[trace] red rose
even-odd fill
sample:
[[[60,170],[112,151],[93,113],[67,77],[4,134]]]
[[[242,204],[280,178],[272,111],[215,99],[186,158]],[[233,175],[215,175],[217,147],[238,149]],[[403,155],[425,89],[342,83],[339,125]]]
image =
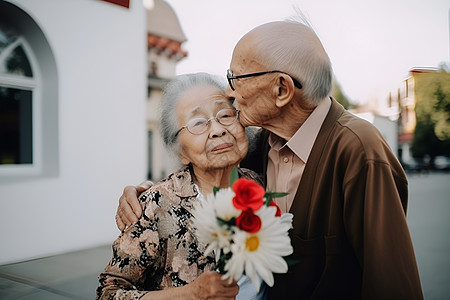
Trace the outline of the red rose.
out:
[[[260,218],[259,216],[254,214],[252,210],[252,209],[249,208],[242,212],[236,220],[236,224],[240,229],[250,233],[255,233],[259,231],[261,227],[262,223]]]
[[[281,211],[277,204],[273,201],[271,201],[269,205],[270,206],[275,206],[276,208],[276,212],[275,216],[278,217],[282,216],[281,215]]]
[[[251,180],[245,178],[241,178],[233,183],[232,189],[235,193],[235,197],[233,199],[233,204],[237,209],[244,210],[250,208],[254,211],[257,211],[263,205],[264,201],[263,199],[265,192],[264,188],[255,182]]]

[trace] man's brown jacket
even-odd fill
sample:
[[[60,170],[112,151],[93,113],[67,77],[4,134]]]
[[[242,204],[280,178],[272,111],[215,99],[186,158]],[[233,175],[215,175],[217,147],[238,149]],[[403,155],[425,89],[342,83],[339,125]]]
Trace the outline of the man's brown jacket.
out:
[[[353,115],[332,99],[332,105],[315,142],[308,160],[290,211],[294,215],[293,228],[290,232],[294,253],[287,258],[291,265],[287,274],[275,275],[275,286],[269,290],[269,299],[423,299],[422,291],[414,252],[406,220],[406,214],[408,193],[407,178],[400,164],[379,131],[370,123]],[[248,159],[240,165],[257,170],[263,159],[263,169],[259,169],[262,174],[266,173],[268,146],[268,132],[263,130],[260,134],[259,158]]]

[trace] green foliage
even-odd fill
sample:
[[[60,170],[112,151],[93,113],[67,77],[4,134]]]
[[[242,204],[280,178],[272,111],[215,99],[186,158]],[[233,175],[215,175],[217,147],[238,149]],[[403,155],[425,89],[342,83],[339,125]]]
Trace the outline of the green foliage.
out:
[[[223,219],[219,217],[216,217],[216,221],[217,219],[218,223],[220,226],[224,226],[230,228],[231,226],[235,226],[236,224],[236,218],[234,218],[234,217],[229,220],[228,221]]]
[[[433,115],[433,119],[435,123],[435,127],[434,130],[436,135],[440,140],[444,141],[450,139],[450,93],[445,94],[440,83],[439,83],[434,94],[436,98],[435,108],[435,112]]]
[[[414,74],[416,104],[415,108],[416,116],[416,126],[414,134],[414,139],[411,146],[412,155],[417,158],[423,158],[426,154],[433,158],[438,155],[450,155],[450,74],[443,69],[438,72]]]
[[[335,81],[333,81],[333,92],[332,94],[333,98],[347,109],[354,107],[354,106],[350,101],[344,94],[342,90],[340,84]]]
[[[221,189],[219,187],[215,186],[213,186],[213,193],[215,197],[216,193]]]
[[[231,251],[225,254],[221,248],[221,254],[219,259],[217,263],[216,264],[216,270],[221,274],[226,274],[225,266],[228,260],[232,257],[232,253]]]
[[[235,181],[239,179],[239,175],[236,167],[234,167],[231,172],[229,180],[230,187],[232,186]],[[213,194],[216,195],[216,194],[220,189],[219,187],[213,186]]]
[[[238,181],[239,175],[236,167],[234,167],[231,172],[229,180],[230,188],[237,179]]]
[[[265,193],[264,197],[265,199],[264,204],[267,206],[269,206],[272,201],[273,198],[277,198],[286,196],[289,193],[279,192],[271,192],[269,191]]]
[[[413,157],[419,158],[423,158],[425,155],[429,155],[430,157],[434,157],[440,154],[438,150],[440,147],[440,141],[436,136],[434,132],[434,125],[430,118],[423,118],[420,122],[418,121],[415,128],[414,133],[414,138],[412,142],[411,149]]]

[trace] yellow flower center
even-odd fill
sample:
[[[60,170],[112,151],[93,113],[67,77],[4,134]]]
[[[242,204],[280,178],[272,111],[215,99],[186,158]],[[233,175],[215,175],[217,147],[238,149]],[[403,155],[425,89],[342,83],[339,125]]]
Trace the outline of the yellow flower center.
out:
[[[259,240],[257,236],[252,236],[246,240],[246,247],[250,252],[257,250],[259,246]]]

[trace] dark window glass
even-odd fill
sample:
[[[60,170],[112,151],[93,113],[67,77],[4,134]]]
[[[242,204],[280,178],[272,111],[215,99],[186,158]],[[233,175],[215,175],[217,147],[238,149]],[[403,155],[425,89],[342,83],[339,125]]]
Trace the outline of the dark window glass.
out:
[[[7,73],[29,77],[33,76],[30,64],[22,46],[18,46],[12,51],[6,59],[5,61]]]
[[[32,156],[32,144],[33,139],[32,132],[32,92],[28,90],[23,90],[14,88],[0,87],[0,164],[4,165],[11,164],[29,164],[33,163]]]

